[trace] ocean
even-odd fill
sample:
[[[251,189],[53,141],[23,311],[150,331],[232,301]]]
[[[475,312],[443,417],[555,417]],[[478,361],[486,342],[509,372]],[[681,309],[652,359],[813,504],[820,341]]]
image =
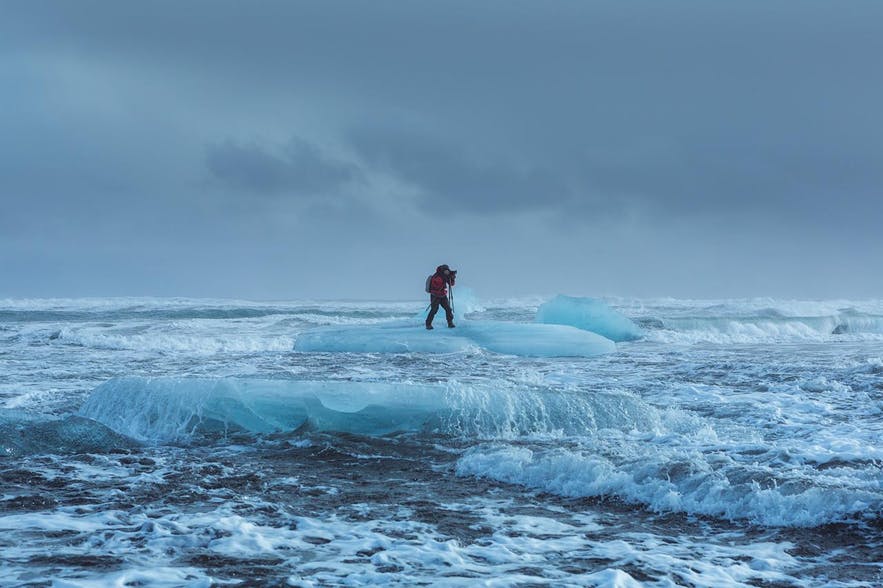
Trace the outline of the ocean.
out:
[[[420,325],[426,301],[376,302],[101,298],[62,300],[0,299],[0,583],[4,586],[352,586],[379,584],[450,586],[883,586],[883,301],[605,299],[609,306],[639,327],[639,339],[617,342],[614,351],[583,357],[514,356],[471,344],[437,353],[392,348],[391,352],[294,350],[299,337],[322,326],[366,333],[391,321]],[[459,325],[532,323],[544,298],[462,301]],[[427,337],[448,337],[442,316]],[[517,341],[520,350],[539,341]]]

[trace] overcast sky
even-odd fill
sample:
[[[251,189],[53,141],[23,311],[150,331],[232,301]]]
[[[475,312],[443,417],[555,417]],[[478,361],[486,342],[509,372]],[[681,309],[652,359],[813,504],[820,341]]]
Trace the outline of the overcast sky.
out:
[[[0,297],[154,295],[258,298],[420,298],[425,276],[442,262],[461,269],[461,282],[485,297],[549,294],[700,297],[883,297],[883,1],[704,2],[613,1],[321,2],[5,0],[0,5]]]

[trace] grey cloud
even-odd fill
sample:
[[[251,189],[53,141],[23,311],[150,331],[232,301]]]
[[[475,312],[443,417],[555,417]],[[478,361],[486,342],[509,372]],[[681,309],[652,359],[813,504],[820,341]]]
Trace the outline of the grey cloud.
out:
[[[367,296],[399,297],[432,250],[459,265],[488,268],[485,294],[511,295],[496,272],[517,270],[525,260],[544,271],[543,285],[595,288],[592,273],[614,293],[734,295],[718,283],[749,284],[739,294],[787,292],[800,296],[843,292],[879,295],[883,279],[874,269],[883,250],[883,116],[881,3],[777,0],[734,2],[581,1],[309,2],[270,0],[248,7],[236,0],[156,0],[151,2],[7,0],[0,5],[0,258],[6,291],[56,295],[78,280],[82,288],[128,276],[113,292],[138,294],[161,282],[169,293],[224,295],[253,281],[258,294],[324,296],[351,295],[339,278],[386,259],[396,266]],[[415,247],[440,211],[459,213],[443,247]],[[311,139],[278,144],[248,138],[275,136],[280,128]],[[303,269],[281,287],[276,268],[293,260]],[[73,264],[81,270],[48,285],[51,269]],[[169,279],[140,278],[139,268],[152,264]],[[516,287],[536,290],[528,278]],[[593,272],[573,271],[585,263]]]
[[[373,127],[350,132],[350,143],[367,168],[390,174],[418,189],[421,207],[429,212],[443,211],[482,215],[541,210],[607,221],[631,211],[642,211],[657,216],[752,214],[791,219],[824,212],[823,223],[852,212],[863,223],[875,209],[883,213],[883,199],[873,198],[874,187],[883,184],[883,169],[860,141],[816,129],[815,143],[796,132],[778,136],[753,135],[731,136],[723,143],[709,137],[667,138],[586,142],[578,151],[582,157],[552,161],[545,167],[521,167],[498,160],[500,152],[480,155],[428,133]]]
[[[352,164],[332,159],[325,155],[315,146],[295,137],[276,153],[255,144],[239,144],[229,140],[219,144],[209,146],[207,150],[206,165],[213,176],[235,189],[242,189],[249,193],[270,194],[284,193],[295,196],[311,196],[329,193],[360,177],[358,169]]]
[[[391,174],[419,190],[421,207],[430,212],[492,214],[546,208],[552,203],[560,203],[573,198],[572,191],[560,178],[547,170],[537,168],[522,169],[495,161],[483,162],[480,156],[469,153],[465,145],[458,146],[424,134],[394,129],[371,128],[353,131],[349,137],[356,154],[375,170]]]
[[[883,184],[883,170],[864,144],[851,138],[817,131],[813,139],[792,133],[773,136],[747,133],[742,136],[729,136],[724,142],[701,137],[653,151],[634,146],[608,154],[596,153],[587,157],[581,175],[593,191],[614,199],[618,196],[628,196],[652,209],[678,215],[692,212],[703,213],[761,212],[770,215],[792,214],[795,209],[817,208],[836,203],[867,208],[880,207],[881,201],[871,197],[875,186]]]
[[[883,135],[876,105],[883,101],[883,87],[872,57],[883,53],[883,38],[876,29],[883,10],[880,3],[857,1],[842,9],[825,2],[749,2],[724,5],[690,2],[554,2],[550,7],[519,2],[347,4],[344,8],[297,2],[267,2],[247,12],[236,2],[194,0],[186,5],[159,1],[138,7],[137,19],[126,4],[96,1],[75,5],[32,2],[6,3],[12,25],[5,43],[73,54],[93,63],[138,70],[181,82],[174,87],[183,94],[194,83],[198,104],[220,104],[233,113],[273,100],[272,123],[291,114],[290,97],[303,97],[310,114],[330,113],[329,135],[369,120],[381,130],[355,143],[362,158],[421,188],[423,209],[432,212],[442,200],[464,213],[542,209],[618,211],[636,205],[669,217],[694,211],[713,214],[748,208],[779,215],[799,205],[823,210],[834,196],[864,208],[879,183]],[[208,167],[231,188],[267,194],[297,186],[297,163],[272,148],[237,143],[212,147]],[[445,132],[398,136],[395,121],[403,112]],[[645,139],[661,139],[672,151],[660,153],[645,149]]]

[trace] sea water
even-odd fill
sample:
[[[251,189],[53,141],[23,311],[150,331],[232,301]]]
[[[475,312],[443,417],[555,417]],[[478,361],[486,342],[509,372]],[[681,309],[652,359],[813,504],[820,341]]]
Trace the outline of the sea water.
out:
[[[432,332],[421,329],[423,302],[265,302],[165,299],[0,300],[0,584],[75,586],[285,585],[302,586],[383,584],[461,586],[880,586],[883,574],[883,301],[667,300],[562,301],[583,309],[570,315],[535,299],[472,301],[458,317],[461,329],[491,333],[454,346],[441,318]],[[633,323],[628,336],[597,353],[567,356],[530,353],[549,332],[537,319],[590,329],[599,309],[610,308]],[[308,345],[320,332],[369,337],[392,323],[420,340],[420,347],[317,351]],[[504,334],[530,338],[494,351],[481,343]]]

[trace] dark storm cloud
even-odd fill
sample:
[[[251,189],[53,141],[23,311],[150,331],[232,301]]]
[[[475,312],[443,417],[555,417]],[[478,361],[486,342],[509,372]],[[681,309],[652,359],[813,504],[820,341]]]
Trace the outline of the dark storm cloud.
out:
[[[774,215],[788,214],[797,203],[823,209],[833,196],[860,207],[880,180],[883,134],[876,104],[883,102],[883,84],[870,56],[883,54],[883,39],[874,23],[883,17],[881,4],[857,2],[838,8],[822,2],[671,3],[557,2],[548,7],[524,2],[327,4],[268,2],[247,11],[238,2],[190,2],[182,4],[158,2],[132,7],[113,2],[57,3],[8,3],[9,47],[32,47],[42,55],[63,51],[107,67],[122,68],[133,78],[174,80],[177,92],[196,86],[197,99],[224,105],[225,110],[241,113],[270,101],[275,117],[284,118],[299,97],[312,112],[340,111],[323,132],[336,139],[369,121],[373,130],[352,135],[360,160],[419,188],[422,208],[433,212],[442,199],[465,214],[545,209],[563,212],[640,207],[657,214],[714,213],[746,208]],[[348,174],[337,155],[295,154],[212,138],[207,166],[230,187],[252,192],[313,191]],[[401,116],[421,121],[421,133],[402,132]],[[221,136],[241,136],[216,127]]]
[[[419,189],[419,206],[430,212],[493,214],[549,207],[549,203],[559,204],[573,197],[570,190],[563,184],[559,176],[546,170],[538,169],[521,170],[495,161],[482,162],[480,157],[468,152],[466,146],[446,143],[434,137],[412,132],[390,129],[366,129],[351,132],[350,139],[357,155],[373,169],[392,174],[406,183]]]
[[[883,170],[868,149],[837,133],[818,133],[810,139],[805,131],[778,137],[755,135],[728,138],[726,143],[701,139],[693,143],[643,151],[639,147],[624,154],[608,156],[603,154],[587,157],[581,176],[591,193],[603,195],[602,201],[613,207],[623,199],[663,213],[681,215],[693,212],[704,214],[725,214],[737,211],[775,215],[791,215],[795,209],[849,206],[880,210],[881,201],[876,198],[877,186],[883,185]]]
[[[207,167],[214,176],[236,189],[241,189],[250,193],[273,194],[284,193],[296,196],[311,196],[329,193],[358,178],[358,169],[349,163],[332,160],[320,152],[318,148],[295,137],[276,153],[255,144],[238,144],[229,140],[217,145],[211,145],[207,150]]]

